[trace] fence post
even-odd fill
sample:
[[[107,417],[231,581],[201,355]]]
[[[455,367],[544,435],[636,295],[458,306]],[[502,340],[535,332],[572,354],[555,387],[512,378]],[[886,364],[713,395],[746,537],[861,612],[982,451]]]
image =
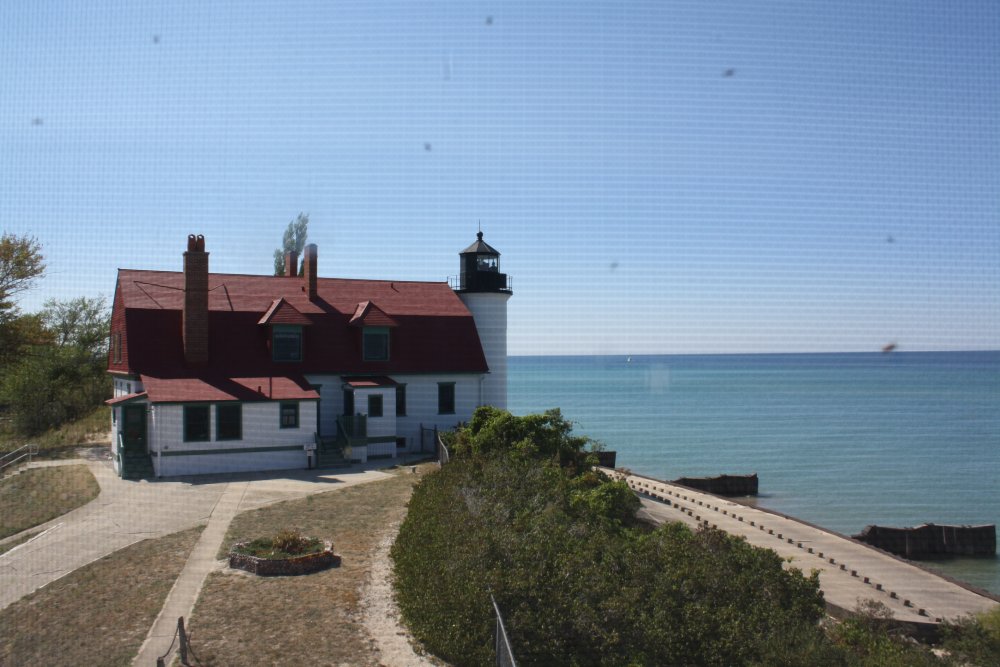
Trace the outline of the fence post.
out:
[[[179,646],[179,652],[181,665],[188,665],[188,649],[187,638],[184,626],[184,621],[183,617],[178,617],[178,624]]]
[[[506,632],[501,613],[493,595],[489,594],[493,606],[496,618],[495,633],[495,664],[499,667],[516,667],[516,662],[510,642]]]

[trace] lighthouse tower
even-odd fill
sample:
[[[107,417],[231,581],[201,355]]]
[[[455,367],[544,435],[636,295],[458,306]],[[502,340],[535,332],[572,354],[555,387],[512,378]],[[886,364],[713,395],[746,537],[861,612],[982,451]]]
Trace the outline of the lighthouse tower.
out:
[[[456,292],[473,316],[489,369],[489,374],[484,377],[480,403],[506,409],[507,405],[507,302],[512,294],[511,284],[507,275],[499,272],[499,252],[483,241],[483,234],[480,230],[475,242],[460,253],[460,275]]]

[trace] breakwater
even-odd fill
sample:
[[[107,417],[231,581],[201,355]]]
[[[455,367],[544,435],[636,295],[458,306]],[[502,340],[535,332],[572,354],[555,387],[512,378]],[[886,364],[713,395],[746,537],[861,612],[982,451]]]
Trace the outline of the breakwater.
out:
[[[757,496],[759,483],[758,475],[754,473],[749,475],[721,475],[713,477],[682,477],[675,479],[672,483],[712,494],[730,497]]]
[[[874,525],[867,525],[860,534],[853,536],[857,540],[891,553],[913,559],[932,558],[944,556],[992,556],[996,554],[996,532],[995,525],[965,526],[924,524],[914,527],[897,528]]]

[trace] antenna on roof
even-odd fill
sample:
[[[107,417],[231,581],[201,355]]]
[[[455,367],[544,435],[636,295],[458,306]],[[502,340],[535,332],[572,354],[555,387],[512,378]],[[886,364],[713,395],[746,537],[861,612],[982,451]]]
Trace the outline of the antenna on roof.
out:
[[[482,231],[481,226],[481,219],[477,219],[478,227],[478,231],[480,232]]]

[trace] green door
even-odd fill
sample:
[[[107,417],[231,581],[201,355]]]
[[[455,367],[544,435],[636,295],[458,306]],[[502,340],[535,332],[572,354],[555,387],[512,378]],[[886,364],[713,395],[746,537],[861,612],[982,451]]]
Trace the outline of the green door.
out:
[[[126,453],[147,453],[147,438],[146,405],[124,405],[123,410],[123,445]]]

